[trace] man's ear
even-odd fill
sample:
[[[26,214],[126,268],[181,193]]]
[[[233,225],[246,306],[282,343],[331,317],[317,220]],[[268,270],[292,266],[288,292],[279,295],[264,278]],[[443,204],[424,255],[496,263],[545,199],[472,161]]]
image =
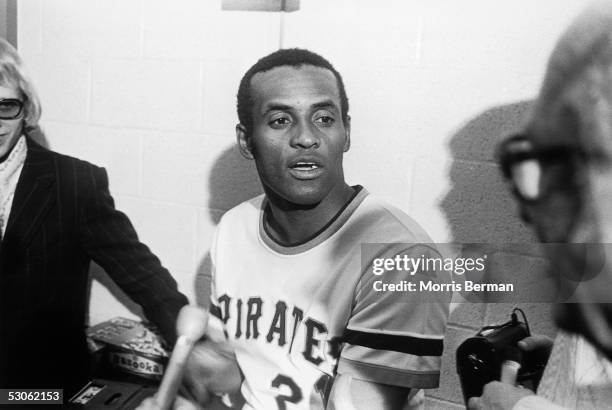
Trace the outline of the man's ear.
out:
[[[255,158],[252,151],[252,143],[251,138],[248,134],[245,126],[241,124],[236,124],[236,136],[240,152],[246,158],[251,160]]]
[[[348,114],[346,120],[344,124],[345,130],[345,142],[343,151],[346,152],[350,149],[350,137],[351,123],[351,119],[349,115]]]

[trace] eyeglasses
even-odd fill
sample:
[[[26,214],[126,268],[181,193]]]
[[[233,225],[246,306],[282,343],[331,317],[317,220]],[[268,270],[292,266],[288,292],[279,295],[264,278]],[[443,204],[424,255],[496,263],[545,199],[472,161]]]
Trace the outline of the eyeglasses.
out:
[[[23,102],[17,99],[0,99],[0,119],[5,120],[16,119],[21,115],[23,108]]]
[[[555,189],[574,189],[579,188],[580,184],[577,177],[580,166],[586,162],[586,156],[580,149],[567,146],[559,146],[537,147],[524,135],[519,134],[511,137],[500,145],[497,154],[498,160],[505,178],[511,183],[514,193],[521,199],[525,201],[537,201]]]

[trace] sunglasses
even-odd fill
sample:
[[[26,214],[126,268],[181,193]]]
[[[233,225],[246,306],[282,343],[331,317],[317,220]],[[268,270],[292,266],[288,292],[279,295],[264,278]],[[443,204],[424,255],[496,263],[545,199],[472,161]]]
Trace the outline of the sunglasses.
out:
[[[0,99],[0,119],[5,120],[9,120],[18,118],[21,114],[24,106],[23,102],[17,99]]]
[[[577,181],[576,175],[580,165],[586,162],[586,156],[580,149],[568,146],[559,146],[537,147],[525,135],[519,134],[509,138],[500,145],[497,152],[497,158],[504,176],[511,185],[514,193],[521,199],[525,201],[537,201],[541,199],[553,189],[564,188]],[[544,182],[544,174],[550,177]]]

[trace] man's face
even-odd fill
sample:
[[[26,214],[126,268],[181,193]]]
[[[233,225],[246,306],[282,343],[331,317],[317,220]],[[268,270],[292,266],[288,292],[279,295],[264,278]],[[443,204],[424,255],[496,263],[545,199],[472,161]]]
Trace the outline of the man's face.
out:
[[[253,122],[252,132],[249,136],[241,126],[237,127],[238,138],[243,154],[255,159],[257,170],[267,195],[301,206],[317,205],[328,196],[344,188],[345,184],[342,165],[343,153],[348,150],[350,141],[348,124],[343,124],[339,92],[336,78],[330,70],[307,65],[298,68],[283,66],[254,75],[251,81],[251,92],[254,102],[252,110]]]
[[[556,306],[556,320],[561,327],[582,334],[612,358],[612,305],[592,303],[611,301],[610,287],[612,282],[612,236],[612,118],[610,112],[612,97],[604,95],[608,88],[586,76],[581,80],[570,83],[553,97],[538,101],[530,123],[526,131],[527,137],[538,152],[565,152],[542,163],[539,187],[540,196],[535,202],[521,201],[521,210],[526,219],[533,225],[541,241],[550,243],[545,246],[553,272],[560,277],[562,286],[571,291],[572,300],[579,303],[563,303]]]
[[[538,105],[527,128],[527,137],[536,151],[556,153],[547,161],[540,163],[539,199],[532,203],[522,203],[522,211],[527,220],[532,223],[541,241],[546,243],[565,242],[575,243],[596,242],[597,238],[590,200],[589,174],[592,170],[592,158],[586,156],[585,141],[581,141],[578,134],[578,114],[573,106],[569,105],[567,100],[556,100]]]
[[[11,149],[21,134],[22,130],[23,114],[22,112],[17,119],[0,119],[0,157],[6,155]],[[4,100],[14,99],[21,100],[21,96],[17,90],[11,87],[4,86],[0,86],[0,103]]]

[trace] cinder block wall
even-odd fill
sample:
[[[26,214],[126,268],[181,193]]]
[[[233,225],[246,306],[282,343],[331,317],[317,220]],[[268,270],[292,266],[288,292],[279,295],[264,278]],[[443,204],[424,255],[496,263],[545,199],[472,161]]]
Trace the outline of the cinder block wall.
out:
[[[224,211],[261,191],[253,167],[234,150],[235,96],[242,73],[260,57],[280,47],[306,47],[325,55],[343,75],[351,103],[352,147],[345,160],[347,178],[410,213],[439,242],[531,242],[535,240],[517,220],[512,200],[504,189],[491,155],[496,140],[519,127],[542,78],[546,59],[558,35],[587,1],[519,0],[510,2],[434,0],[398,1],[304,0],[300,11],[283,15],[278,13],[221,11],[220,0],[31,0],[18,2],[18,46],[42,97],[44,137],[50,148],[106,166],[117,205],[130,216],[140,235],[171,271],[183,291],[195,301],[195,273],[207,269],[206,255],[214,226]],[[485,323],[505,320],[511,305],[457,304],[452,314],[441,388],[428,394],[430,408],[458,408],[461,398],[453,357],[457,344]],[[101,269],[93,267],[90,318],[91,324],[119,315],[136,317],[141,312],[112,285]],[[536,331],[552,334],[547,304],[524,305]],[[524,258],[525,269],[538,272],[542,261],[537,255]],[[508,266],[507,274],[525,274]]]

